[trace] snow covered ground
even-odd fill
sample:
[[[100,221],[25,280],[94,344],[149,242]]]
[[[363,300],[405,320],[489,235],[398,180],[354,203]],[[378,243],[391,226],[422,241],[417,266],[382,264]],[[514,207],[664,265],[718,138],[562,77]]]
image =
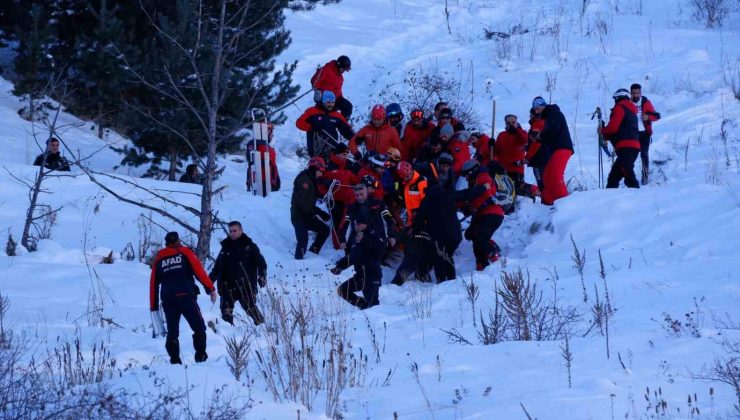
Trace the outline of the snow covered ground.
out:
[[[449,21],[445,20],[444,2],[431,0],[345,0],[340,4],[289,17],[294,42],[283,58],[300,60],[296,78],[305,88],[315,66],[344,53],[352,57],[353,69],[345,78],[345,92],[361,115],[384,88],[397,89],[406,71],[414,68],[462,79],[482,119],[478,128],[489,131],[491,100],[497,100],[499,128],[506,113],[515,113],[525,122],[531,99],[538,94],[559,104],[570,123],[577,149],[565,174],[573,193],[550,209],[526,201],[495,235],[507,258],[476,274],[469,242],[464,242],[456,258],[460,279],[437,286],[414,283],[381,287],[381,305],[362,313],[335,299],[334,286],[352,273],[333,277],[326,268],[340,254],[327,246],[318,257],[293,261],[294,235],[289,220],[290,183],[303,164],[292,153],[303,137],[290,123],[279,129],[280,167],[284,189],[263,200],[244,191],[244,164],[222,158],[226,171],[216,184],[227,187],[216,202],[220,218],[241,220],[268,260],[271,287],[287,301],[314,304],[316,323],[345,325],[352,353],[368,357],[357,383],[342,392],[340,410],[346,418],[481,418],[526,418],[524,409],[537,419],[682,418],[730,418],[738,397],[730,386],[691,379],[723,352],[717,342],[721,336],[739,339],[740,331],[718,329],[715,319],[731,318],[740,323],[740,261],[737,250],[740,245],[740,104],[726,85],[727,70],[740,65],[740,17],[731,13],[722,29],[708,30],[692,19],[688,1],[486,1],[460,0],[449,3]],[[10,299],[9,325],[31,338],[40,351],[78,333],[86,345],[106,341],[122,372],[112,383],[131,389],[154,390],[151,371],[177,385],[195,385],[191,404],[202,405],[210,390],[226,384],[230,392],[251,397],[255,402],[248,418],[306,418],[322,418],[327,392],[319,391],[310,413],[298,403],[275,403],[255,359],[251,360],[247,380],[237,383],[227,369],[225,337],[246,332],[254,335],[253,350],[266,350],[271,332],[245,323],[208,336],[209,361],[195,366],[185,323],[180,338],[186,368],[167,364],[163,339],[151,339],[148,309],[148,266],[119,259],[113,264],[98,264],[101,257],[141,241],[141,211],[99,191],[82,173],[73,176],[47,180],[42,203],[63,207],[49,240],[41,241],[38,252],[12,257],[0,256],[0,291]],[[526,270],[548,300],[556,294],[561,304],[573,306],[583,316],[569,342],[573,357],[570,388],[561,349],[564,341],[512,341],[489,345],[478,344],[479,314],[475,322],[464,284],[473,281],[481,288],[475,311],[487,315],[501,271]],[[655,125],[652,184],[639,190],[598,190],[597,148],[590,114],[597,105],[608,110],[612,91],[638,81],[664,118]],[[0,233],[19,238],[27,203],[27,188],[14,178],[32,180],[36,170],[29,164],[38,152],[30,124],[17,117],[18,100],[10,95],[11,84],[0,79]],[[83,155],[126,141],[112,134],[102,143],[88,124],[64,114],[64,140]],[[609,326],[609,359],[604,336],[588,329],[597,286],[601,301],[605,298],[598,253],[602,256],[613,314]],[[181,201],[197,205],[197,187],[150,180],[136,180]],[[116,323],[104,327],[88,325],[88,299],[103,296],[103,316]],[[105,148],[90,161],[94,169],[111,171],[121,157]],[[584,282],[589,301],[584,304],[581,278],[573,265],[573,240],[586,256]],[[523,33],[500,41],[483,39],[483,29],[510,32],[516,24]],[[207,321],[216,319],[219,311],[201,296],[201,307]],[[310,105],[307,99],[288,109],[289,123]],[[130,198],[142,196],[120,182],[106,181]],[[450,343],[446,332],[454,330],[473,344]],[[659,400],[666,400],[665,412],[654,410]],[[698,401],[689,406],[687,396],[696,394]],[[390,281],[392,270],[385,269],[384,284]],[[682,324],[675,331],[667,317]],[[155,215],[156,223],[174,227]],[[157,240],[165,233],[155,226]],[[269,305],[265,292],[260,305]]]

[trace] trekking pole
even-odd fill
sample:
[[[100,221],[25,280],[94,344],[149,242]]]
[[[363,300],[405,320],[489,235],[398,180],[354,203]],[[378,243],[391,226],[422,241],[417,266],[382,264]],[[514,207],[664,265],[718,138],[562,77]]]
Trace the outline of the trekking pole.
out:
[[[492,120],[491,135],[491,139],[489,142],[489,159],[493,159],[495,144],[495,132],[496,110],[496,100],[493,100],[492,109]]]
[[[602,158],[601,153],[602,152],[612,159],[613,164],[613,154],[609,152],[608,146],[604,137],[602,133],[599,132],[598,137],[598,147],[599,177],[599,188],[603,188],[604,175],[603,174],[603,162]],[[604,125],[602,114],[600,107],[596,107],[595,112],[590,116],[592,121],[595,117],[598,123],[598,127],[603,129]]]
[[[299,100],[306,96],[308,94],[312,92],[313,92],[313,88],[310,88],[310,89],[303,93],[299,96],[293,100],[277,109],[270,112],[270,114],[267,114],[268,117],[281,111],[290,106],[294,104]]]

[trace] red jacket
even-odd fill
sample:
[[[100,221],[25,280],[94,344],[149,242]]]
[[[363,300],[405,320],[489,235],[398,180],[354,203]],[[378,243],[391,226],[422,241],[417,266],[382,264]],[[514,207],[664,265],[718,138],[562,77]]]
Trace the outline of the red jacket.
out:
[[[478,217],[486,215],[493,214],[504,216],[504,209],[499,205],[494,203],[493,199],[497,190],[495,182],[489,174],[483,171],[482,173],[478,174],[475,181],[476,186],[488,184],[488,189],[471,201],[470,206],[474,213],[474,217]]]
[[[304,111],[304,112],[296,121],[296,126],[299,130],[309,132],[316,129],[318,127],[313,127],[309,120],[314,116],[324,116],[327,120],[334,119],[338,124],[340,132],[344,137],[345,133],[343,130],[349,129],[351,133],[351,129],[345,117],[335,109],[330,111],[318,106],[312,106]],[[331,124],[328,120],[326,124]]]
[[[323,91],[327,90],[333,92],[337,98],[343,97],[342,89],[344,80],[339,68],[338,68],[336,60],[331,60],[318,70],[311,79],[311,83],[314,88]]]
[[[384,199],[385,192],[381,181],[381,177],[376,171],[372,169],[368,166],[363,166],[358,173],[357,176],[358,179],[362,179],[366,175],[370,175],[378,181],[378,187],[372,197],[381,201]]]
[[[454,172],[456,177],[460,177],[461,171],[463,165],[466,161],[471,159],[471,157],[468,143],[457,139],[458,138],[454,138],[448,142],[445,150],[453,156],[453,163],[452,168]]]
[[[602,134],[613,142],[615,149],[629,148],[640,149],[639,136],[636,106],[628,99],[623,99],[618,102],[611,111],[609,122],[602,130]]]
[[[349,144],[349,149],[352,154],[358,153],[359,138],[364,140],[367,151],[374,151],[378,153],[386,153],[390,147],[394,147],[400,151],[402,147],[397,131],[386,122],[379,127],[375,127],[371,123],[365,126],[350,139]]]
[[[539,141],[535,140],[528,146],[525,158],[529,161],[531,161],[540,149],[541,145]],[[534,130],[540,132],[544,129],[544,119],[538,118],[530,120],[530,131]]]
[[[514,164],[524,159],[526,154],[526,147],[528,139],[528,133],[521,128],[517,128],[514,134],[507,131],[502,131],[498,136],[495,142],[495,150],[494,154],[496,159],[504,168],[508,172],[514,172],[524,175],[524,166]]]
[[[359,182],[357,176],[350,170],[346,168],[347,163],[346,159],[339,155],[332,154],[330,158],[330,163],[327,170],[322,176],[322,180],[326,180],[329,185],[333,180],[337,180],[340,184],[338,188],[334,190],[333,196],[335,200],[345,203],[348,206],[355,202],[354,191],[353,193],[352,187]]]
[[[652,127],[652,122],[656,121],[660,118],[653,105],[651,101],[647,97],[643,96],[641,97],[642,107],[642,111],[643,115],[648,115],[648,121],[644,122],[645,129],[648,135],[652,135],[653,132]]]
[[[162,299],[169,299],[184,296],[194,296],[195,285],[193,280],[193,276],[197,277],[206,290],[207,295],[215,290],[213,284],[193,251],[189,247],[178,245],[172,245],[164,248],[158,252],[152,265],[152,270],[150,276],[150,310],[158,310],[159,304],[160,284]]]
[[[403,161],[412,162],[417,158],[423,145],[428,141],[432,131],[435,127],[433,123],[429,121],[425,121],[423,127],[417,127],[410,123],[406,124],[403,134],[400,140],[403,147],[400,149]]]
[[[485,134],[481,133],[479,140],[475,146],[476,152],[474,158],[479,161],[481,166],[487,166],[490,161],[490,137]]]

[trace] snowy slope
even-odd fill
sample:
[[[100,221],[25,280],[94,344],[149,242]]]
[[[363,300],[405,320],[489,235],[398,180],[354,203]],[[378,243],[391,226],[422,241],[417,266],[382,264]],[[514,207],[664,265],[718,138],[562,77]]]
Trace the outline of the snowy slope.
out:
[[[740,287],[738,253],[740,221],[740,105],[723,82],[723,64],[740,58],[739,17],[731,14],[723,30],[707,30],[691,19],[685,2],[591,1],[581,17],[581,1],[450,2],[449,32],[442,1],[346,0],[339,4],[288,18],[294,41],[282,59],[299,61],[296,81],[307,81],[316,66],[345,53],[353,59],[353,70],[345,77],[345,92],[360,114],[386,86],[397,89],[405,71],[419,67],[462,77],[474,91],[474,104],[483,119],[481,128],[490,129],[490,100],[497,99],[499,128],[505,113],[516,113],[525,121],[531,98],[539,94],[559,104],[570,123],[577,150],[565,174],[572,189],[583,189],[558,202],[552,210],[527,202],[494,236],[505,250],[506,261],[474,274],[470,243],[464,242],[456,259],[461,279],[436,286],[413,283],[381,287],[381,305],[360,314],[333,298],[335,284],[352,274],[348,271],[338,278],[325,269],[340,254],[327,246],[320,256],[297,262],[291,258],[295,238],[289,220],[290,183],[303,164],[292,153],[303,137],[290,123],[279,129],[280,166],[284,189],[262,200],[244,192],[244,164],[221,159],[227,170],[217,184],[227,186],[216,202],[220,218],[241,220],[268,260],[271,285],[288,300],[306,299],[323,308],[322,317],[346,324],[354,349],[370,356],[364,382],[343,392],[341,408],[345,418],[475,418],[525,418],[522,404],[534,419],[649,418],[653,411],[643,395],[660,387],[670,418],[689,418],[686,395],[697,394],[702,418],[727,417],[736,398],[730,386],[693,380],[690,376],[722,352],[714,339],[734,332],[718,330],[712,320],[728,315],[740,323]],[[10,319],[17,330],[32,336],[41,350],[78,330],[86,344],[108,340],[119,367],[132,363],[113,383],[128,388],[154,389],[149,369],[176,384],[195,384],[193,405],[203,404],[207,391],[226,383],[234,393],[250,395],[256,405],[244,418],[296,418],[322,418],[325,394],[318,394],[311,415],[297,403],[275,403],[252,360],[249,386],[237,384],[227,369],[224,337],[247,330],[255,335],[255,347],[265,349],[267,331],[244,324],[208,338],[209,361],[195,366],[185,323],[180,337],[187,370],[167,364],[162,339],[151,339],[147,304],[148,266],[120,260],[111,265],[95,264],[101,256],[139,242],[140,209],[117,202],[79,174],[73,178],[50,179],[42,202],[63,207],[51,240],[42,241],[38,252],[11,258],[0,254],[0,290],[11,299]],[[507,342],[489,346],[479,345],[463,281],[475,281],[482,290],[475,310],[487,312],[501,270],[526,269],[548,298],[556,290],[561,303],[573,305],[585,316],[579,328],[587,330],[595,284],[604,298],[597,251],[601,251],[614,315],[610,328],[610,356],[607,360],[604,336],[593,334],[572,336],[572,389],[561,354],[562,342]],[[612,91],[638,81],[664,117],[655,126],[653,184],[640,190],[598,190],[594,124],[588,115],[596,105],[608,110]],[[0,225],[19,237],[28,190],[7,173],[28,181],[36,172],[28,164],[37,153],[30,125],[17,117],[18,101],[9,94],[10,84],[0,79],[0,151]],[[88,125],[65,114],[66,140],[86,154],[104,146]],[[175,199],[197,204],[196,188],[174,183],[138,180],[145,185],[164,190]],[[88,326],[86,314],[91,293],[105,296],[103,314],[120,326]],[[586,254],[585,283],[590,302],[583,304],[580,277],[573,267],[571,236]],[[483,28],[508,32],[517,23],[531,31],[511,38],[509,46],[482,39]],[[689,311],[700,337],[670,334],[664,316],[683,321]],[[104,148],[91,163],[96,169],[110,170],[121,158]],[[442,329],[458,331],[475,345],[450,343]],[[216,319],[219,311],[201,296],[201,307],[207,320]],[[310,104],[306,99],[287,109],[291,122]],[[107,181],[132,198],[140,195],[119,182]],[[102,289],[85,264],[86,254],[106,289]],[[727,139],[720,137],[720,127],[726,118]],[[116,143],[126,141],[112,135],[105,142]],[[385,269],[384,284],[389,281],[393,271]],[[155,216],[156,222],[175,228]],[[556,81],[548,92],[548,79]]]

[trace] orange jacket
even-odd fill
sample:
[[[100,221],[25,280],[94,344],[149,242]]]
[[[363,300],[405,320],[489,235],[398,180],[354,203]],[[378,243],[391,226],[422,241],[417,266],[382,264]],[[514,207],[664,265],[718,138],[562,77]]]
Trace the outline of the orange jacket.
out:
[[[411,226],[415,212],[420,206],[423,199],[424,199],[427,186],[427,180],[416,171],[413,171],[413,176],[409,182],[405,183],[404,192],[404,199],[407,212],[406,226]]]
[[[513,134],[503,130],[498,136],[495,143],[494,151],[494,155],[496,159],[504,168],[508,172],[512,172],[524,174],[524,166],[514,164],[524,159],[526,154],[526,148],[528,137],[528,133],[521,128],[518,128]]]
[[[402,147],[398,132],[386,122],[379,127],[375,127],[371,123],[362,128],[349,142],[349,149],[352,154],[358,153],[358,145],[364,141],[367,151],[373,151],[377,153],[386,153],[389,148],[394,147],[400,151]]]

